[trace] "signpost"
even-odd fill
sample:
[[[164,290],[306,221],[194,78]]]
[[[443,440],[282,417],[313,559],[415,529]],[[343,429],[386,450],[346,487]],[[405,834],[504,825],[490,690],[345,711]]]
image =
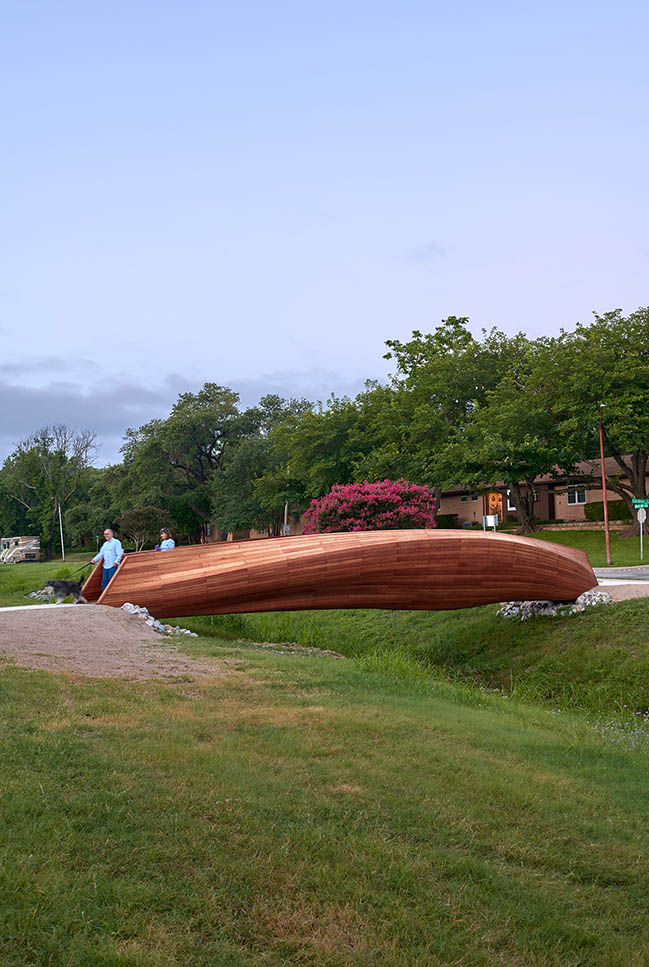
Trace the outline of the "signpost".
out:
[[[632,498],[632,503],[635,509],[640,528],[640,555],[641,563],[643,560],[643,536],[644,524],[649,506],[649,498]]]

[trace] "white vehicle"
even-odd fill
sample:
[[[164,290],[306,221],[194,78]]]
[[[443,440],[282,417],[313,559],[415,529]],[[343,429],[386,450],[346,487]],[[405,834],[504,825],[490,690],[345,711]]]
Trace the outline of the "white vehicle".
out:
[[[31,536],[0,537],[0,563],[16,563],[26,561],[40,561],[40,538]]]

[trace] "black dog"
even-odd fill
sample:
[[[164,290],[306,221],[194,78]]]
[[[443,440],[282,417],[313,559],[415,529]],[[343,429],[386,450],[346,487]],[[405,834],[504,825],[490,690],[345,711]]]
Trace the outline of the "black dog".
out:
[[[74,598],[74,603],[88,603],[87,599],[83,596],[82,589],[84,578],[77,582],[65,580],[51,580],[47,582],[43,590],[49,591],[51,595],[55,596],[57,604],[60,604],[66,596],[72,595]]]

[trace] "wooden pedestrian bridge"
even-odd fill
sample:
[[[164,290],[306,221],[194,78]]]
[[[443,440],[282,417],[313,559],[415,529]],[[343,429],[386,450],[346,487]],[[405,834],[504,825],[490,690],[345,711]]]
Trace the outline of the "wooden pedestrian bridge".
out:
[[[500,601],[545,599],[569,602],[598,583],[585,552],[541,540],[481,531],[435,530],[388,530],[314,535],[186,546],[163,552],[149,551],[127,554],[107,588],[101,593],[101,560],[84,585],[86,599],[118,608],[127,601],[145,607],[156,617],[176,617],[211,614],[293,610],[346,609],[441,610],[467,608]]]

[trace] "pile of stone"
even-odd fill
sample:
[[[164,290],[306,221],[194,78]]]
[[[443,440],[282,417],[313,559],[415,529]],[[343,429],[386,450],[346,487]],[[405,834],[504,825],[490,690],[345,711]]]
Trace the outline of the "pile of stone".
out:
[[[132,604],[128,602],[122,605],[122,609],[131,614],[135,615],[144,620],[146,624],[153,628],[156,631],[163,634],[172,634],[198,637],[198,635],[190,630],[169,624],[164,624],[150,614],[147,608]]]
[[[569,615],[583,611],[587,608],[612,602],[609,593],[596,590],[590,590],[579,596],[575,602],[559,602],[546,600],[526,601],[515,601],[503,604],[497,613],[501,618],[524,620],[540,616],[556,617]]]

